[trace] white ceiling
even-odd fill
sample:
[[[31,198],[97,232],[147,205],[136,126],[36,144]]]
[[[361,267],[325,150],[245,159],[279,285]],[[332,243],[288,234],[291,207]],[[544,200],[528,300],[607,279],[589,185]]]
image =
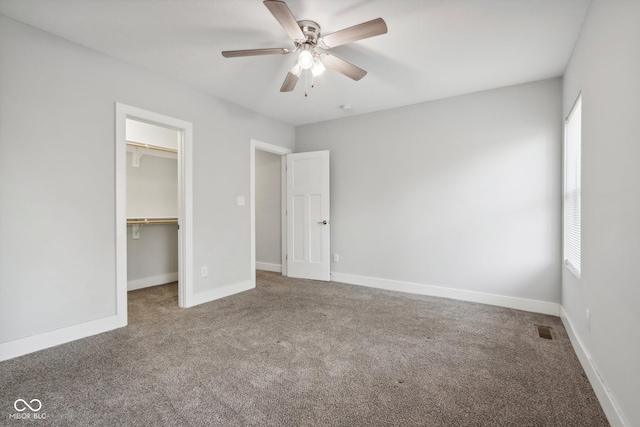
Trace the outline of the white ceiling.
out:
[[[304,98],[304,79],[291,94],[278,92],[287,72],[295,60],[294,54],[226,59],[219,52],[228,50],[294,46],[285,32],[260,0],[0,0],[0,13],[72,41],[166,76],[266,115],[294,125],[317,122],[553,77],[562,75],[585,17],[591,0],[288,0],[287,4],[296,18],[317,21],[326,34],[379,17],[385,18],[389,33],[332,49],[332,53],[369,71],[358,83],[330,69],[316,79],[316,86]],[[339,108],[344,103],[353,106],[349,113]]]

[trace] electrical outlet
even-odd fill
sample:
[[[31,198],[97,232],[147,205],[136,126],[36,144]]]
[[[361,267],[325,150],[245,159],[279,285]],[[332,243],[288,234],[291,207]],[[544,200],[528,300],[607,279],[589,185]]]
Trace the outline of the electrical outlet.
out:
[[[591,331],[591,327],[590,310],[588,309],[586,309],[586,324],[587,330]]]
[[[203,266],[201,271],[202,277],[207,277],[208,275],[208,268],[205,266]]]
[[[334,253],[333,256],[333,262],[339,262],[339,255],[338,253]]]
[[[240,206],[244,206],[245,204],[245,197],[243,196],[238,196],[237,199],[237,205]]]

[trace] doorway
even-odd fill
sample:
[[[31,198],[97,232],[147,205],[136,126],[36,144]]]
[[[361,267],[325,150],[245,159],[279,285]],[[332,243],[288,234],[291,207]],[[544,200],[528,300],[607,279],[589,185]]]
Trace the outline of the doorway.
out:
[[[330,210],[329,151],[304,152],[294,154],[288,149],[252,139],[250,145],[251,256],[250,269],[252,287],[256,287],[256,153],[261,150],[280,156],[281,172],[281,198],[281,252],[280,263],[283,276],[330,281]]]
[[[282,220],[281,184],[282,174],[282,156],[277,154],[261,150],[256,150],[255,155],[255,199],[256,221],[256,269],[278,273],[282,273]]]
[[[280,231],[280,270],[285,277],[287,275],[286,258],[286,219],[285,215],[286,209],[286,157],[292,150],[279,146],[252,139],[250,140],[250,193],[251,217],[250,221],[251,225],[251,262],[250,271],[253,288],[256,284],[256,252],[257,248],[256,241],[256,157],[260,158],[262,153],[269,153],[280,157]],[[262,264],[263,268],[269,266]],[[277,189],[271,188],[271,192]],[[277,264],[274,262],[268,264]]]
[[[127,290],[131,291],[154,286],[178,282],[178,184],[177,162],[178,142],[181,136],[178,130],[147,123],[128,118],[126,122],[127,180]]]
[[[119,326],[125,326],[127,322],[127,273],[128,269],[127,262],[127,119],[174,131],[176,136],[177,174],[177,217],[160,218],[163,219],[177,219],[178,237],[178,305],[184,308],[192,306],[193,296],[193,276],[192,193],[192,136],[193,132],[191,123],[134,107],[116,103],[116,148],[115,152],[116,162],[116,255],[117,311]],[[142,149],[150,149],[145,147],[138,147]]]

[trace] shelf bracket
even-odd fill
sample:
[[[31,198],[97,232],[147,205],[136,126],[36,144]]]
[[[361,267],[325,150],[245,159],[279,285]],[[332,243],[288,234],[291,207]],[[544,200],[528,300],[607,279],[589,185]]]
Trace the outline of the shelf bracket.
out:
[[[135,240],[140,239],[140,231],[144,224],[133,224],[132,227],[132,239]]]
[[[132,153],[132,167],[140,168],[140,161],[143,154],[142,150],[136,147]]]

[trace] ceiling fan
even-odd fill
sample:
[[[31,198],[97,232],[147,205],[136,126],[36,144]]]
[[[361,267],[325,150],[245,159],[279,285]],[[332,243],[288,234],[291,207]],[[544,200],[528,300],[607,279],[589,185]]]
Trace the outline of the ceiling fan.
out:
[[[359,67],[329,53],[316,51],[316,47],[325,50],[349,43],[387,33],[387,27],[385,22],[381,17],[326,35],[321,35],[320,27],[316,22],[307,20],[297,21],[284,1],[268,0],[263,2],[293,41],[296,49],[282,48],[273,48],[223,51],[222,55],[226,58],[280,54],[285,54],[299,52],[297,61],[289,71],[281,88],[280,92],[288,92],[293,91],[303,71],[310,70],[313,76],[317,76],[325,70],[325,66],[331,68],[356,81],[364,77],[368,73]]]

